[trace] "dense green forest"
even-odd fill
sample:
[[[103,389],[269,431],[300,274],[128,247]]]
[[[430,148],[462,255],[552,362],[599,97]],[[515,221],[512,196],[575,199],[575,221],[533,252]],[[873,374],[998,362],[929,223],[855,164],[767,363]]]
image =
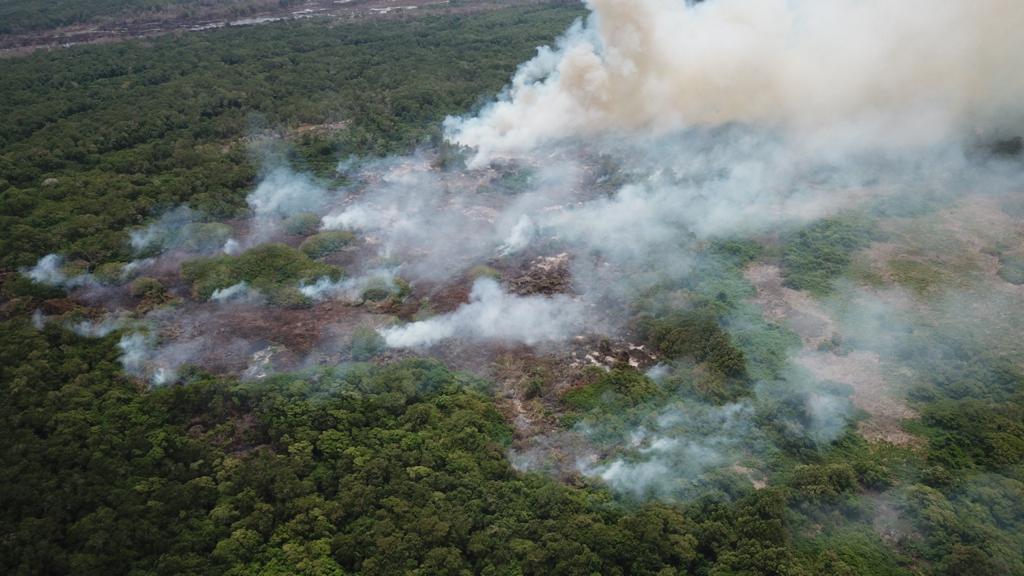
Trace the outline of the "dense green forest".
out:
[[[796,444],[776,462],[780,480],[756,492],[727,478],[703,497],[682,505],[620,501],[598,485],[569,487],[541,475],[514,473],[504,455],[512,433],[489,401],[486,382],[452,373],[433,361],[409,361],[384,367],[356,364],[249,384],[197,374],[185,385],[146,391],[120,372],[115,335],[100,339],[81,338],[54,324],[39,332],[24,317],[1,325],[3,463],[0,483],[4,496],[0,556],[5,573],[301,574],[818,574],[912,574],[914,562],[933,561],[929,574],[1020,574],[1021,517],[1020,481],[993,473],[1020,467],[1020,375],[974,363],[964,364],[981,386],[1006,390],[1016,401],[978,392],[968,398],[944,385],[958,374],[940,374],[919,393],[970,401],[934,403],[922,420],[923,430],[937,445],[924,462],[897,450],[872,448],[851,431],[824,452]],[[660,390],[638,373],[613,372],[593,386],[623,393],[621,401],[592,403],[579,392],[566,401],[609,418],[627,418],[632,407],[667,393],[688,395],[686,387]],[[861,497],[898,484],[920,535],[902,543],[903,553],[880,540],[870,527],[876,508]],[[793,406],[773,406],[760,417],[782,420]]]
[[[0,225],[11,233],[0,239],[1,264],[7,268],[26,265],[59,248],[70,258],[95,263],[126,258],[125,230],[166,209],[185,204],[213,216],[233,215],[244,206],[244,196],[256,176],[260,160],[252,155],[246,140],[266,130],[285,131],[292,137],[300,164],[330,175],[340,157],[406,151],[436,134],[445,115],[465,111],[501,88],[516,65],[562,30],[581,11],[570,7],[547,7],[469,16],[415,19],[404,23],[370,21],[356,26],[302,22],[165,37],[150,42],[84,47],[0,61]]]
[[[494,383],[425,358],[383,358],[378,332],[364,327],[352,338],[352,361],[249,381],[188,368],[180,384],[154,388],[124,373],[118,329],[95,338],[78,335],[64,322],[35,323],[34,311],[66,305],[64,289],[31,281],[18,272],[52,251],[103,280],[103,265],[131,259],[128,231],[184,204],[205,220],[239,218],[262,165],[254,141],[268,135],[285,142],[291,164],[336,184],[338,161],[437,146],[443,116],[474,110],[502,88],[517,65],[583,13],[561,3],[478,14],[358,23],[292,22],[69,49],[0,61],[0,396],[0,573],[11,574],[593,575],[722,576],[789,575],[1024,576],[1024,377],[1019,360],[925,315],[901,320],[898,344],[868,336],[822,342],[819,351],[843,356],[864,349],[914,375],[906,397],[915,415],[906,423],[914,443],[871,443],[858,433],[859,412],[824,442],[811,433],[816,414],[792,383],[807,377],[789,361],[802,338],[751,303],[758,291],[746,272],[754,262],[777,265],[781,285],[820,297],[839,309],[852,281],[879,282],[858,259],[872,242],[899,237],[867,222],[878,214],[845,214],[795,227],[770,240],[716,239],[693,249],[693,273],[637,294],[633,329],[673,372],[661,379],[623,363],[607,371],[595,368],[547,406],[562,430],[584,430],[603,453],[630,458],[629,434],[670,410],[686,415],[685,434],[718,434],[714,410],[739,406],[750,416],[747,451],[765,444],[755,483],[741,466],[656,493],[619,493],[594,476],[563,477],[514,467],[510,454],[515,428],[496,406]],[[302,214],[282,221],[296,246],[268,242],[238,254],[198,257],[181,265],[181,280],[195,302],[242,281],[262,291],[271,305],[294,310],[308,305],[297,283],[345,273],[322,260],[357,240],[349,231],[320,232],[317,218]],[[26,16],[29,3],[11,0],[0,11],[10,31],[103,16],[107,2],[57,3],[46,18]],[[130,288],[144,311],[167,303],[165,285],[143,277]],[[226,223],[199,222],[188,236],[220,244],[231,232]],[[901,221],[932,214],[930,206],[902,206]],[[849,386],[826,381],[821,396],[846,398]],[[529,177],[517,172],[499,184],[513,189]],[[530,395],[549,393],[539,380]]]
[[[39,334],[24,322],[3,325],[4,424],[15,434],[4,438],[4,508],[2,552],[5,573],[304,574],[552,574],[680,574],[717,567],[717,573],[784,573],[795,564],[785,530],[785,489],[746,495],[734,506],[708,502],[693,513],[660,504],[623,508],[599,490],[569,488],[539,476],[522,476],[512,471],[503,453],[511,432],[480,390],[483,384],[462,378],[427,360],[379,368],[357,365],[315,374],[284,376],[254,385],[200,377],[186,386],[144,392],[118,374],[112,340],[84,342],[56,329]]]

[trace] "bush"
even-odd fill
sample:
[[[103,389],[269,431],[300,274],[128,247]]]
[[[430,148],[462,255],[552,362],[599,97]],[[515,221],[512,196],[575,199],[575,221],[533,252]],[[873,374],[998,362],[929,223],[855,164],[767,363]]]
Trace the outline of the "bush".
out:
[[[763,246],[755,241],[747,239],[729,239],[725,240],[717,240],[711,243],[709,251],[713,254],[731,259],[735,265],[742,266],[755,260],[763,254],[764,250]]]
[[[229,225],[217,222],[209,222],[207,223],[194,223],[188,224],[182,229],[180,246],[185,250],[199,252],[207,252],[219,250],[231,236],[233,231]]]
[[[782,252],[783,275],[786,286],[822,295],[831,291],[833,280],[843,273],[849,264],[853,253],[868,244],[871,238],[871,231],[867,224],[857,219],[842,219],[834,218],[816,222],[788,236],[784,241]]]
[[[800,499],[812,501],[836,501],[840,495],[847,494],[858,488],[857,476],[853,468],[847,464],[829,464],[827,465],[799,465],[795,467],[791,484]]]
[[[167,291],[166,287],[157,279],[149,277],[140,277],[131,284],[130,291],[132,297],[150,301],[156,301],[160,300],[166,295]]]
[[[925,295],[948,284],[950,280],[948,272],[937,263],[931,262],[923,262],[907,258],[889,260],[888,267],[895,282],[919,295]]]
[[[301,213],[288,218],[283,222],[283,226],[286,232],[291,235],[302,236],[308,236],[316,233],[320,226],[320,217],[314,213]]]
[[[729,336],[719,325],[717,319],[709,310],[699,309],[671,312],[660,316],[643,319],[640,326],[643,337],[650,342],[662,354],[673,359],[689,357],[699,362],[705,362],[711,370],[727,377],[746,377],[746,361],[744,353],[738,348],[734,346]]]
[[[182,264],[182,277],[191,283],[193,296],[200,299],[208,299],[215,290],[228,287],[244,281],[267,296],[271,303],[289,306],[303,305],[306,301],[298,290],[298,284],[303,281],[309,281],[319,277],[326,276],[336,280],[342,275],[338,267],[316,262],[300,250],[281,244],[264,244],[237,256],[224,255],[190,261]]]
[[[95,268],[92,275],[100,282],[104,284],[117,284],[121,281],[124,274],[124,263],[120,262],[109,262],[100,265]]]
[[[636,405],[655,396],[658,392],[658,386],[643,374],[632,368],[616,368],[607,373],[603,373],[594,381],[582,387],[574,389],[566,393],[563,397],[564,402],[575,409],[584,410],[606,409],[625,406]]]
[[[316,259],[337,252],[354,241],[355,237],[353,232],[340,230],[342,231],[328,231],[313,235],[308,238],[300,244],[300,248],[308,257]]]
[[[353,360],[360,361],[366,361],[380,354],[385,349],[385,342],[383,338],[377,331],[370,327],[366,326],[360,326],[355,329],[351,337],[350,344],[350,351]]]

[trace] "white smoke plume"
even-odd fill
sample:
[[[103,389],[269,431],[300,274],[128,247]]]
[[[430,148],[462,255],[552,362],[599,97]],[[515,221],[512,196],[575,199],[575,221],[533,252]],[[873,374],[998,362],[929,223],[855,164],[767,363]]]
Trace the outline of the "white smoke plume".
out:
[[[151,339],[146,334],[135,332],[137,333],[126,334],[121,337],[118,346],[121,351],[120,360],[126,372],[138,376],[143,375],[146,366],[146,362],[152,351]]]
[[[217,235],[216,249],[232,255],[278,234],[284,218],[305,212],[320,216],[322,229],[357,230],[360,240],[356,277],[335,281],[325,278],[298,287],[310,300],[337,299],[358,303],[367,287],[394,287],[393,266],[413,280],[448,282],[483,262],[509,273],[536,254],[571,253],[572,289],[589,303],[612,293],[626,316],[637,291],[690,274],[697,244],[719,236],[775,234],[791,223],[817,219],[888,194],[909,195],[919,186],[953,190],[982,188],[960,145],[964,134],[983,130],[987,138],[1015,128],[1024,85],[1015,61],[1024,47],[1024,4],[1018,0],[758,0],[712,0],[699,4],[677,0],[586,0],[592,15],[520,68],[506,93],[477,116],[446,120],[447,139],[474,149],[469,170],[440,169],[427,154],[344,166],[359,174],[350,190],[329,191],[313,178],[273,162],[247,200],[253,215],[248,236]],[[719,407],[694,402],[669,409],[642,407],[644,420],[625,448],[580,462],[579,471],[635,496],[683,494],[709,472],[770,454],[772,441],[753,423],[761,404],[793,402],[800,421],[775,423],[819,443],[833,441],[847,426],[852,410],[845,392],[801,374],[784,374],[781,381],[757,382],[752,398]],[[380,330],[388,347],[425,348],[448,339],[536,344],[564,341],[582,330],[588,309],[579,298],[509,295],[495,282],[484,278],[474,284],[469,302],[449,314]],[[128,334],[120,341],[126,370],[158,384],[174,380],[179,366],[200,353],[204,322],[196,321],[192,332],[167,345],[140,334]],[[194,221],[188,212],[132,236],[133,246],[150,247]],[[27,271],[44,282],[65,283],[58,256]],[[242,283],[216,292],[213,301],[244,299],[252,290]],[[667,364],[651,371],[651,379],[671,378]],[[1008,181],[1017,188],[1020,171],[1016,167]]]
[[[755,410],[748,400],[717,407],[694,404],[667,408],[650,421],[649,427],[642,426],[630,432],[626,453],[600,465],[582,458],[577,467],[583,475],[599,478],[616,490],[639,498],[651,495],[661,497],[685,495],[701,480],[701,476],[713,469],[738,462],[755,455],[761,456],[765,446],[765,440],[752,422]]]
[[[352,303],[359,303],[368,289],[378,289],[393,293],[399,289],[394,270],[381,269],[371,271],[354,278],[346,278],[335,281],[327,277],[323,277],[310,284],[302,284],[299,288],[300,292],[306,297],[317,301],[331,299],[343,300]]]
[[[36,282],[44,285],[68,288],[74,288],[96,284],[95,279],[89,274],[67,275],[65,268],[64,258],[57,254],[48,254],[38,260],[35,266],[21,270],[21,273]]]
[[[250,233],[254,241],[259,241],[275,231],[280,220],[301,213],[322,211],[329,199],[327,189],[309,175],[297,172],[286,166],[279,166],[266,173],[257,186],[247,197],[247,202],[254,214],[253,228]]]
[[[132,332],[122,336],[118,344],[121,351],[120,359],[125,371],[132,375],[146,380],[156,386],[171,384],[178,380],[180,368],[198,356],[201,349],[209,344],[202,338],[173,342],[166,345],[158,346],[155,337],[148,333]]]
[[[243,251],[242,246],[240,242],[233,238],[228,238],[225,242],[220,251],[228,255],[238,255]]]
[[[243,281],[227,287],[214,290],[210,297],[211,301],[222,303],[231,302],[251,302],[258,301],[261,297],[259,292],[251,287],[247,282]]]
[[[579,189],[581,174],[577,162],[559,158],[547,158],[543,164],[509,168],[506,174],[531,176],[514,186],[502,181],[498,170],[477,172],[437,170],[429,157],[417,156],[366,163],[358,174],[365,185],[344,203],[322,217],[322,228],[326,230],[355,230],[386,259],[397,259],[403,262],[403,276],[412,279],[443,280],[498,253],[507,253],[524,246],[530,239],[520,220],[527,213],[540,213],[560,206],[571,193]],[[523,236],[512,246],[503,246],[518,225]]]
[[[121,313],[109,314],[99,320],[84,320],[71,324],[69,327],[73,332],[80,336],[96,338],[102,338],[119,329],[124,325],[128,318],[122,311]]]
[[[427,347],[446,339],[457,337],[469,339],[516,342],[531,345],[543,342],[561,341],[580,329],[583,318],[583,307],[579,302],[565,296],[544,297],[538,296],[521,297],[505,293],[494,280],[483,278],[475,282],[468,303],[449,314],[383,330],[382,334],[387,345],[394,348]]]
[[[376,244],[381,257],[391,258],[399,254],[417,256],[409,259],[409,271],[417,275],[439,279],[446,277],[484,251],[486,244],[479,241],[491,233],[490,228],[465,217],[461,203],[469,199],[464,196],[447,194],[445,181],[424,159],[415,157],[396,161],[384,161],[368,166],[366,172],[373,180],[357,201],[343,206],[322,217],[322,230],[355,230]]]
[[[223,223],[207,221],[201,213],[192,210],[186,206],[181,206],[163,214],[159,219],[145,227],[134,230],[129,233],[131,245],[136,254],[154,254],[168,250],[178,250],[190,253],[208,254],[217,252],[233,232],[231,227]],[[154,262],[153,257],[138,262],[145,264]]]
[[[123,266],[121,273],[121,280],[127,280],[132,279],[142,271],[154,265],[156,262],[156,258],[145,258],[130,261]]]
[[[34,267],[23,271],[25,275],[34,281],[43,284],[53,286],[62,285],[66,279],[63,270],[63,258],[56,254],[48,254],[40,259]]]
[[[833,140],[842,133],[877,144],[920,144],[944,140],[952,131],[990,127],[1024,98],[1024,80],[1012,55],[1024,51],[1024,5],[1016,0],[905,0],[897,3],[884,0],[716,0],[695,5],[677,0],[587,0],[591,17],[571,29],[554,48],[542,48],[534,59],[521,66],[505,95],[476,118],[449,118],[445,125],[449,140],[477,149],[476,166],[500,155],[520,153],[550,141],[604,133],[666,133],[697,125],[756,124],[811,135],[825,131]]]
[[[537,224],[532,220],[528,214],[522,214],[516,222],[504,242],[500,247],[498,253],[503,256],[516,253],[526,248],[535,240],[539,233]]]
[[[132,248],[136,253],[155,248],[162,248],[166,246],[176,244],[176,238],[187,226],[197,220],[197,216],[192,210],[185,206],[181,206],[175,209],[165,213],[156,221],[143,228],[134,230],[129,233],[129,240]]]

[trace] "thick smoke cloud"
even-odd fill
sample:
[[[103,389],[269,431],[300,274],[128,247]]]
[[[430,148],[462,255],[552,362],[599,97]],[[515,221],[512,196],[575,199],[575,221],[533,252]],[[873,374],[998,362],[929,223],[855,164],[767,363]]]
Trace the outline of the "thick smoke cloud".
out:
[[[522,65],[505,95],[476,118],[450,118],[445,126],[450,140],[477,149],[476,166],[496,156],[527,151],[545,142],[604,133],[666,133],[697,125],[720,125],[735,122],[780,128],[810,135],[826,131],[831,141],[843,135],[878,144],[921,144],[945,140],[953,130],[991,128],[1024,97],[1024,81],[1012,56],[1024,50],[1019,24],[1024,21],[1024,5],[1014,0],[887,1],[883,0],[719,0],[693,5],[676,0],[587,0],[592,13],[586,21],[573,27],[554,48],[542,48],[534,59]]]
[[[580,329],[583,316],[582,305],[569,297],[563,296],[546,297],[536,296],[521,297],[505,293],[495,281],[488,279],[480,279],[475,282],[468,303],[449,314],[384,330],[383,335],[388,346],[398,348],[427,347],[446,339],[455,337],[486,340],[514,342],[532,345],[544,342],[563,341]]]

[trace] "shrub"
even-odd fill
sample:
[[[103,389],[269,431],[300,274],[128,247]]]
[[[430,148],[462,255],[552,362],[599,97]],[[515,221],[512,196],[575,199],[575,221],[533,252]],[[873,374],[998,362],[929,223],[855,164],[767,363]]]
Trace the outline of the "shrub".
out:
[[[544,379],[540,376],[536,375],[531,377],[526,386],[524,393],[526,399],[533,399],[542,395],[544,387]]]
[[[301,213],[290,217],[285,220],[283,226],[286,232],[291,235],[302,236],[306,236],[314,234],[318,231],[320,224],[320,217],[313,213]]]
[[[121,281],[124,274],[124,263],[120,262],[110,262],[101,264],[94,269],[93,276],[99,281],[104,284],[117,284]]]
[[[308,257],[316,259],[336,252],[344,248],[355,240],[355,235],[349,231],[340,230],[338,231],[328,231],[313,235],[301,243],[300,248]]]
[[[660,316],[643,319],[640,326],[643,337],[654,345],[657,350],[669,358],[691,357],[697,361],[707,363],[708,367],[719,374],[731,377],[742,377],[746,375],[746,360],[742,351],[734,346],[728,334],[720,327],[716,318],[710,311],[701,309],[672,312]]]
[[[393,291],[390,286],[382,282],[373,285],[367,288],[363,291],[361,296],[364,301],[379,302],[387,299],[391,295]]]
[[[573,408],[583,410],[606,409],[638,404],[655,396],[658,392],[658,386],[643,374],[632,368],[616,368],[607,373],[603,373],[594,381],[584,386],[567,392],[563,397],[563,401]]]
[[[130,292],[133,298],[137,298],[149,303],[158,303],[163,301],[167,295],[167,289],[159,280],[149,277],[140,277],[133,282],[130,287]]]
[[[205,252],[214,251],[220,249],[232,234],[233,230],[229,225],[217,222],[210,222],[206,223],[189,223],[181,230],[180,245],[184,250]]]
[[[202,299],[208,299],[215,290],[233,285],[244,281],[267,296],[270,302],[279,305],[294,306],[306,303],[297,287],[300,282],[324,276],[337,280],[342,271],[337,267],[314,261],[303,252],[283,244],[264,244],[237,256],[225,255],[194,260],[182,265],[182,277],[191,283],[193,296]]]
[[[835,501],[842,495],[855,491],[858,486],[856,473],[849,464],[829,464],[827,465],[799,465],[795,467],[791,484],[800,499],[815,501],[821,500],[828,501]]]
[[[857,219],[844,219],[834,218],[816,222],[790,235],[785,239],[782,251],[783,274],[786,286],[797,289],[807,290],[820,295],[828,293],[832,287],[832,281],[844,272],[849,264],[853,253],[869,243],[871,236],[871,231],[868,225]]]
[[[409,294],[411,287],[407,281],[401,278],[386,278],[382,277],[371,280],[361,294],[362,301],[381,302],[393,297],[399,300],[403,299]]]
[[[741,266],[753,261],[760,257],[764,250],[763,246],[753,240],[745,239],[728,239],[726,240],[717,240],[711,243],[710,247],[710,252],[716,255],[732,259],[735,264]]]
[[[370,327],[366,326],[360,326],[355,329],[351,337],[350,344],[350,349],[353,360],[359,361],[363,361],[371,359],[381,353],[385,347],[385,343],[383,338],[377,331]]]
[[[920,295],[924,295],[948,283],[950,279],[946,271],[937,264],[930,262],[923,262],[907,258],[889,260],[888,266],[896,283],[907,288]]]

